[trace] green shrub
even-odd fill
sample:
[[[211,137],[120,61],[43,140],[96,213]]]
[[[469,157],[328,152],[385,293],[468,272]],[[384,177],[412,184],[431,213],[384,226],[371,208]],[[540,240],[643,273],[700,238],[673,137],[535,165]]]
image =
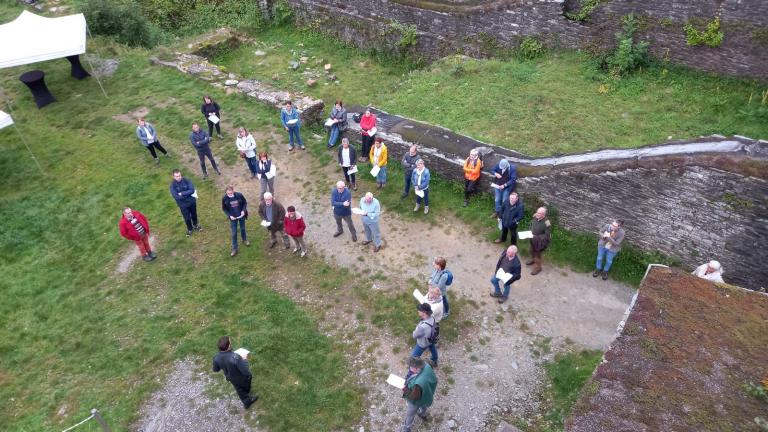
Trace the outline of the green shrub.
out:
[[[518,55],[522,58],[527,60],[531,60],[539,57],[543,55],[545,51],[543,44],[536,39],[531,37],[525,37],[522,41],[518,49]]]
[[[204,0],[186,0],[182,6],[178,0],[146,0],[141,3],[141,12],[151,21],[167,32],[178,35],[185,35],[202,33],[215,28],[228,27],[246,31],[256,31],[263,27],[265,23],[263,15],[257,1],[245,0],[212,1]],[[282,11],[281,3],[277,3],[276,10]]]
[[[87,20],[89,29],[96,34],[114,37],[120,43],[131,46],[141,46],[150,48],[161,42],[161,32],[144,17],[140,13],[139,9],[128,4],[111,0],[86,0],[83,5],[82,10]]]
[[[599,4],[608,0],[582,0],[580,3],[580,9],[576,12],[566,12],[565,14],[566,18],[576,21],[581,22],[587,21],[594,10]]]
[[[619,78],[628,74],[648,64],[649,60],[648,53],[648,42],[634,42],[634,34],[637,29],[637,20],[633,14],[629,14],[622,19],[623,25],[622,31],[616,33],[617,45],[616,49],[604,58],[602,64],[603,69],[607,70],[612,77]]]
[[[724,33],[720,29],[720,18],[716,17],[714,20],[706,23],[705,30],[700,30],[694,25],[693,21],[689,21],[684,27],[686,35],[687,44],[691,46],[704,45],[711,47],[716,47],[720,45],[724,37]]]

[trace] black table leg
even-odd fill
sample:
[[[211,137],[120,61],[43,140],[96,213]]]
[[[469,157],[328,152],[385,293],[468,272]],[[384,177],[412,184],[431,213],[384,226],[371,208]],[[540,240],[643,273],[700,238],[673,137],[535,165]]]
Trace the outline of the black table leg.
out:
[[[39,109],[55,101],[55,97],[51,94],[44,81],[44,72],[38,70],[34,70],[25,73],[20,76],[20,80],[29,88],[33,95],[36,104]]]
[[[75,55],[71,56],[66,56],[67,60],[71,63],[71,76],[79,80],[81,80],[91,75],[82,67],[80,60],[79,55]]]

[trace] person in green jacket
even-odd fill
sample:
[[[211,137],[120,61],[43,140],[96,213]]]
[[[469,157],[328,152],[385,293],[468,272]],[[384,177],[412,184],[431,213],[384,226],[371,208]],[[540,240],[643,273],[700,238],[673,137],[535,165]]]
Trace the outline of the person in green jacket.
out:
[[[427,414],[428,408],[432,405],[438,380],[431,366],[422,359],[412,357],[408,359],[409,373],[406,379],[406,383],[403,389],[403,397],[407,402],[407,408],[406,417],[401,432],[410,432],[417,414],[423,421],[429,421]]]

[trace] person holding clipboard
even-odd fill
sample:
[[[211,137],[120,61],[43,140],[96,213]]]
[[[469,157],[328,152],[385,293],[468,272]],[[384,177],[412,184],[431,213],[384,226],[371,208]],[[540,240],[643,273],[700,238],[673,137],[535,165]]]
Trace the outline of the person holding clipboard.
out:
[[[201,111],[205,118],[208,126],[208,132],[209,136],[213,136],[213,128],[215,127],[219,140],[223,138],[220,128],[220,122],[221,118],[219,105],[209,96],[205,95],[203,98],[203,103],[201,107]]]

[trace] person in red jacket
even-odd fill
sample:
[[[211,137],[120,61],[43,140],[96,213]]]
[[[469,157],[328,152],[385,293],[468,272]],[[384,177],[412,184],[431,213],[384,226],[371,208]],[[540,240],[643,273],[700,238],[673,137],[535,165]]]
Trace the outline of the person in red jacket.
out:
[[[308,251],[305,243],[303,237],[306,226],[300,213],[296,211],[295,206],[288,206],[286,210],[286,215],[284,219],[284,228],[287,235],[293,239],[295,246],[292,252],[295,253],[301,250],[301,257],[305,257]]]
[[[152,250],[149,242],[150,230],[148,222],[145,216],[139,212],[133,210],[129,207],[123,208],[123,215],[119,223],[120,235],[126,239],[134,241],[138,248],[142,256],[144,261],[152,261],[157,257],[156,253]]]
[[[366,110],[361,118],[360,124],[362,139],[362,152],[360,157],[360,161],[365,161],[369,155],[371,147],[373,146],[374,140],[377,132],[376,129],[377,120],[375,115],[368,108]]]

